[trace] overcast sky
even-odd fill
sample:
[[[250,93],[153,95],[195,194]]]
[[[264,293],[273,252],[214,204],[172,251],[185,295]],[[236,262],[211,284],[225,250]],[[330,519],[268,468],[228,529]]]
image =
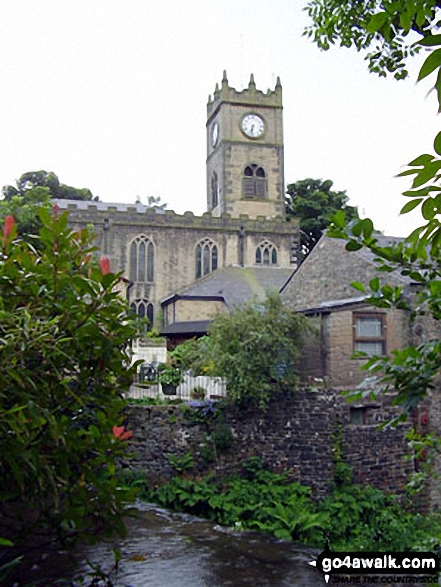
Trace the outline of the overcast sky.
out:
[[[13,183],[23,172],[43,169],[55,172],[62,182],[76,187],[87,187],[103,201],[134,203],[138,195],[145,204],[149,195],[158,196],[179,214],[191,209],[196,215],[205,212],[206,104],[225,68],[230,85],[239,90],[247,85],[252,71],[259,90],[274,89],[277,76],[281,77],[284,105],[285,179],[288,184],[307,177],[333,180],[335,189],[344,190],[363,215],[373,218],[376,227],[388,234],[405,235],[421,222],[418,214],[399,217],[398,212],[407,200],[399,194],[409,186],[409,179],[394,179],[404,165],[423,152],[433,152],[432,142],[437,130],[435,97],[427,94],[431,83],[415,85],[416,74],[410,81],[398,82],[369,74],[362,55],[339,47],[323,53],[302,34],[308,16],[301,10],[308,0],[57,0],[0,0],[0,186]]]

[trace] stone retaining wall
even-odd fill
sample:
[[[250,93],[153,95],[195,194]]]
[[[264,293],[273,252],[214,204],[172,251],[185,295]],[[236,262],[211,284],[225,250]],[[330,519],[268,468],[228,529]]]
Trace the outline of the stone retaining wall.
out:
[[[224,408],[216,418],[199,418],[202,408],[183,408],[183,404],[164,406],[132,406],[128,408],[126,426],[134,433],[132,443],[134,457],[124,465],[135,471],[143,471],[154,484],[177,474],[169,459],[169,455],[180,457],[191,454],[195,464],[193,471],[199,474],[211,471],[222,476],[240,471],[244,460],[253,456],[260,456],[269,468],[277,472],[291,470],[292,479],[313,487],[315,495],[322,495],[329,491],[332,482],[335,450],[340,444],[346,461],[353,466],[354,481],[371,485],[401,494],[414,464],[402,458],[408,448],[404,437],[411,424],[401,424],[396,428],[378,429],[378,424],[390,417],[393,412],[387,397],[380,402],[348,404],[336,390],[303,390],[281,394],[268,405],[267,411]],[[213,452],[212,431],[230,436],[231,446]],[[341,442],[336,441],[340,430]]]

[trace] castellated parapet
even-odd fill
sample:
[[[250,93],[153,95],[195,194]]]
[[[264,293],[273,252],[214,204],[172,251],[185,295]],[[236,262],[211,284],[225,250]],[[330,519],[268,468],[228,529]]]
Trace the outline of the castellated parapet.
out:
[[[278,76],[276,85],[274,90],[268,89],[266,93],[257,89],[253,74],[251,75],[248,87],[241,91],[237,91],[234,87],[229,86],[226,71],[224,71],[221,86],[216,85],[213,97],[210,94],[207,105],[207,118],[209,121],[221,103],[223,102],[232,104],[261,107],[282,108],[282,87]]]

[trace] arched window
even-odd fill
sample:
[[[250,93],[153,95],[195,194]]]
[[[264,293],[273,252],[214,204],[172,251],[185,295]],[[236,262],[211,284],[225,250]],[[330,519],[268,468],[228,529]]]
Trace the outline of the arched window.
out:
[[[196,278],[200,278],[201,276],[206,275],[218,268],[218,249],[217,245],[207,238],[196,246],[196,253],[195,257],[196,261]]]
[[[152,282],[154,279],[154,244],[146,237],[142,235],[133,240],[130,246],[130,270],[129,274],[131,282]]]
[[[216,208],[219,203],[219,195],[218,178],[217,174],[214,170],[211,180],[211,184],[212,204],[212,208]]]
[[[246,198],[253,198],[251,197],[264,198],[267,196],[267,181],[264,169],[256,164],[251,164],[245,167],[242,182],[242,195]]]
[[[277,265],[277,249],[273,244],[266,240],[259,245],[256,250],[256,265]]]
[[[149,300],[141,299],[136,299],[131,304],[131,310],[141,318],[147,318],[149,322],[148,330],[150,330],[153,324],[154,316],[154,309],[152,304],[147,301]]]

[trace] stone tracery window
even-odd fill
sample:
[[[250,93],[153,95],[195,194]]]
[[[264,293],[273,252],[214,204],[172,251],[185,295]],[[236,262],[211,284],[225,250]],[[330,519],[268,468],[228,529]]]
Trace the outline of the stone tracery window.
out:
[[[278,260],[277,251],[276,247],[271,243],[269,241],[265,240],[257,247],[256,252],[256,265],[277,265]]]
[[[130,269],[129,274],[131,282],[152,282],[154,279],[154,245],[146,236],[140,235],[131,242],[130,249]]]
[[[242,195],[246,198],[250,198],[254,197],[259,198],[265,198],[267,195],[267,181],[265,171],[264,169],[256,164],[251,164],[246,166],[243,173],[242,184]]]
[[[218,268],[218,247],[212,240],[207,238],[196,246],[196,278],[199,278],[210,273]]]
[[[135,299],[131,304],[131,310],[141,318],[147,318],[149,322],[148,330],[150,330],[153,324],[154,314],[154,308],[152,304],[148,300],[142,299]]]

